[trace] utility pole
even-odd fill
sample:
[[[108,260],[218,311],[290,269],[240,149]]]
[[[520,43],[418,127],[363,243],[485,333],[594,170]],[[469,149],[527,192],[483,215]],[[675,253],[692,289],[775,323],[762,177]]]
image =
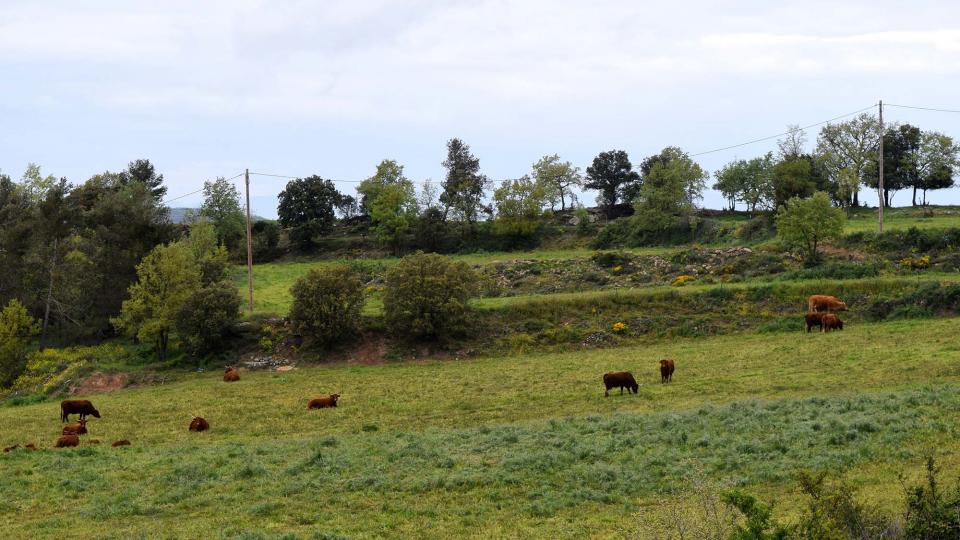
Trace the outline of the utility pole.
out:
[[[249,169],[245,169],[246,203],[246,229],[247,251],[248,286],[249,298],[249,310],[252,315],[254,307],[253,300],[253,268],[252,245],[252,230],[251,221],[250,198],[249,190],[250,186]]]
[[[883,215],[885,203],[884,190],[884,135],[883,112],[883,107],[882,100],[879,100],[879,125],[880,131],[878,157],[878,167],[879,213],[879,232],[883,233]]]

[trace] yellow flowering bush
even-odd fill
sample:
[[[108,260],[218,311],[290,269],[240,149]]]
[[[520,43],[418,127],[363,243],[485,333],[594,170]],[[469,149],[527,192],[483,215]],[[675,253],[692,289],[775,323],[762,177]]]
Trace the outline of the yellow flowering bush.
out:
[[[920,270],[928,268],[930,263],[930,255],[922,255],[924,256],[913,258],[915,257],[906,257],[900,260],[900,264],[901,268]]]
[[[674,280],[671,285],[677,287],[686,285],[688,282],[695,281],[695,277],[687,275],[678,275]]]
[[[622,322],[617,322],[613,324],[612,328],[613,332],[617,333],[621,333],[627,330],[627,328],[628,328],[626,324]]]
[[[621,272],[623,268],[622,265],[618,265],[611,268],[612,272],[617,273]]]

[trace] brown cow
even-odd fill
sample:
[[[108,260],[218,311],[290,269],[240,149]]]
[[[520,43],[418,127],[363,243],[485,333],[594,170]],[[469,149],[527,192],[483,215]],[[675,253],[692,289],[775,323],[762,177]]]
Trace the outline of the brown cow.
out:
[[[317,409],[322,408],[337,407],[337,403],[340,396],[340,394],[332,394],[326,397],[322,397],[311,399],[308,403],[308,409]]]
[[[38,449],[34,443],[30,443],[24,446],[26,447],[23,448],[30,449],[31,451],[35,451],[38,450]]]
[[[19,444],[14,444],[13,446],[7,447],[3,449],[3,452],[6,453],[10,452],[19,448]]]
[[[189,431],[200,432],[207,430],[211,427],[209,424],[204,418],[200,417],[194,417],[189,426]]]
[[[805,317],[806,329],[807,333],[810,333],[813,326],[818,326],[822,332],[823,328],[823,324],[822,320],[825,314],[817,312],[806,313]]]
[[[625,388],[637,395],[639,386],[634,377],[630,372],[610,372],[603,375],[603,381],[605,388],[605,397],[608,397],[610,389],[620,387],[620,394],[622,395]]]
[[[78,446],[80,442],[79,436],[72,434],[70,435],[64,435],[57,439],[55,444],[55,448],[74,447]]]
[[[833,311],[847,311],[847,306],[844,302],[833,296],[821,295],[813,295],[808,298],[808,312]]]
[[[239,372],[233,367],[227,367],[224,373],[223,380],[226,382],[235,382],[240,380]]]
[[[122,440],[118,440],[112,443],[112,447],[130,446],[131,444],[132,443],[128,440],[124,439]]]
[[[87,415],[91,415],[96,418],[101,418],[100,414],[98,410],[94,408],[91,402],[87,400],[65,400],[61,402],[61,421],[65,422],[69,421],[69,415],[74,414],[79,414],[82,421]]]
[[[71,435],[69,434],[80,435],[87,434],[88,432],[86,426],[87,420],[82,419],[75,423],[69,424],[63,427],[62,435]]]
[[[660,362],[661,384],[662,383],[672,382],[672,375],[675,369],[675,364],[673,360],[669,359],[662,359]]]
[[[836,315],[832,314],[825,314],[822,319],[823,327],[823,332],[828,332],[831,330],[843,330],[843,322]]]

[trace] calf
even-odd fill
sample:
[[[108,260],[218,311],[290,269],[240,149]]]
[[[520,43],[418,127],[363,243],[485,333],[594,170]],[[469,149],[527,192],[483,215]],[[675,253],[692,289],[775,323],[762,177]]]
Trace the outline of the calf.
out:
[[[669,359],[662,359],[660,362],[661,384],[662,383],[672,382],[672,375],[675,369],[675,364],[673,360]]]
[[[832,330],[843,330],[843,322],[836,315],[832,314],[825,314],[822,319],[822,332],[828,332]]]
[[[57,448],[71,447],[75,447],[79,445],[80,441],[79,436],[72,434],[68,435],[64,435],[57,439],[54,447]]]
[[[65,425],[61,434],[66,435],[71,435],[69,434],[80,435],[87,434],[88,432],[86,427],[87,420],[81,419],[76,423]]]
[[[308,404],[308,409],[317,409],[322,408],[337,407],[337,402],[341,394],[331,394],[331,395],[324,397],[315,398],[310,400]]]
[[[130,446],[131,442],[129,440],[123,439],[125,440],[119,440],[112,443],[112,447]]]
[[[632,374],[629,372],[611,372],[603,375],[603,381],[605,388],[605,397],[608,397],[610,389],[619,387],[621,395],[623,394],[624,388],[626,388],[635,394],[638,393],[639,386]]]
[[[227,367],[224,373],[223,380],[226,382],[235,382],[240,380],[239,372],[233,367]]]
[[[200,432],[207,430],[211,427],[209,424],[204,418],[200,417],[194,417],[189,426],[189,431]]]
[[[69,415],[74,414],[79,414],[81,421],[88,415],[91,415],[96,418],[101,418],[100,414],[98,410],[94,408],[91,402],[87,400],[65,400],[61,402],[61,421],[65,422],[69,421]]]
[[[812,326],[816,326],[820,328],[820,331],[823,331],[823,320],[824,313],[816,312],[810,312],[805,315],[806,331],[810,334]]]

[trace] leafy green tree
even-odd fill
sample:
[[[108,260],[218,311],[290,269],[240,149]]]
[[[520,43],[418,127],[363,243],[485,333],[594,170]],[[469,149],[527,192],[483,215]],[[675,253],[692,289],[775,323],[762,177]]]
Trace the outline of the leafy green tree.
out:
[[[574,167],[570,161],[561,162],[558,154],[545,156],[533,165],[533,178],[543,191],[546,199],[550,204],[551,210],[555,209],[555,204],[559,201],[561,205],[561,211],[567,208],[566,203],[569,199],[572,208],[576,201],[576,195],[571,188],[583,186],[583,178],[578,167]]]
[[[546,191],[543,184],[525,176],[518,179],[503,181],[500,187],[495,190],[493,198],[497,216],[493,226],[498,234],[512,238],[516,241],[523,241],[535,235],[540,229],[542,224],[540,219],[543,213],[543,207],[548,198]]]
[[[745,523],[736,525],[733,532],[728,540],[786,540],[788,536],[788,530],[772,521],[772,508],[758,501],[754,497],[735,490],[723,495],[722,499],[726,504],[735,508],[745,517]]]
[[[413,185],[410,181],[406,180],[400,182],[389,184],[380,189],[370,208],[370,214],[372,222],[375,226],[375,231],[379,239],[393,248],[395,254],[399,254],[406,236],[416,221],[417,211],[415,192]]]
[[[772,176],[773,160],[772,153],[768,153],[762,157],[730,162],[714,174],[716,182],[712,188],[719,191],[727,198],[730,210],[735,210],[737,200],[744,202],[747,206],[749,212],[753,213],[759,208],[766,208],[770,206],[774,198]]]
[[[201,287],[201,268],[188,245],[182,241],[155,247],[137,266],[138,281],[128,288],[129,298],[123,302],[121,315],[112,320],[118,329],[136,337],[141,341],[154,343],[158,356],[163,361],[166,357],[171,333],[175,328],[177,318],[188,301]]]
[[[489,182],[488,178],[480,173],[479,160],[472,153],[469,146],[459,139],[453,138],[447,142],[447,158],[442,164],[447,170],[439,200],[444,207],[444,219],[447,219],[449,213],[452,209],[455,214],[469,224],[476,222],[481,209],[481,205],[485,190]]]
[[[916,192],[919,188],[922,192],[922,204],[927,205],[927,191],[951,188],[954,184],[954,174],[960,167],[960,145],[956,144],[952,138],[939,132],[923,132],[918,150],[914,160],[917,176],[916,181],[913,185],[913,204],[916,205]]]
[[[368,215],[372,213],[372,209],[374,202],[378,197],[383,189],[389,186],[397,184],[410,184],[412,189],[412,183],[404,176],[403,171],[404,167],[393,160],[384,159],[377,165],[375,173],[373,176],[361,182],[357,187],[357,191],[360,196],[360,207],[362,211]]]
[[[444,251],[449,232],[449,224],[444,219],[444,214],[441,209],[434,207],[424,209],[417,221],[414,236],[414,241],[417,248],[429,252],[440,252]]]
[[[148,159],[138,159],[129,163],[126,171],[119,174],[123,185],[127,185],[131,183],[139,183],[143,185],[151,195],[155,201],[160,202],[165,196],[167,192],[167,188],[163,185],[163,175],[157,175],[154,166]]]
[[[29,163],[21,179],[20,188],[28,200],[34,203],[39,203],[46,195],[47,191],[53,187],[58,180],[52,175],[43,176],[39,165],[33,163]]]
[[[290,313],[290,318],[301,333],[323,347],[327,347],[355,336],[359,330],[364,299],[363,292],[363,283],[353,269],[347,265],[312,269],[308,274],[297,280],[291,289],[293,301]]]
[[[663,230],[675,224],[678,217],[688,217],[695,208],[695,202],[699,199],[709,174],[684,153],[675,148],[667,148],[660,154],[644,161],[651,166],[644,173],[644,179],[638,196],[635,200],[635,217],[647,230]]]
[[[38,323],[18,300],[14,299],[9,302],[0,313],[0,387],[9,387],[23,370],[26,364],[27,348],[31,339],[39,333],[40,327]]]
[[[188,236],[180,241],[188,248],[199,266],[201,275],[201,284],[206,286],[226,279],[229,262],[229,255],[225,248],[218,240],[217,233],[213,225],[207,219],[202,218],[191,224]]]
[[[850,186],[852,193],[851,199],[844,202],[844,206],[859,206],[859,185],[864,180],[870,164],[875,158],[879,142],[880,127],[876,117],[864,113],[848,121],[836,124],[828,124],[821,129],[817,144],[817,155],[823,160],[835,181],[841,170],[846,169],[858,179],[857,185]]]
[[[395,336],[405,339],[415,339],[446,338],[464,331],[469,325],[469,300],[478,295],[478,276],[465,262],[452,260],[441,255],[418,253],[405,257],[387,272],[384,300],[385,317],[388,330]]]
[[[232,326],[240,317],[241,298],[237,287],[228,280],[206,284],[186,299],[176,317],[176,326],[177,334],[191,355],[199,359],[208,357],[226,350],[229,346],[229,339]]]
[[[626,194],[639,192],[640,175],[634,171],[627,153],[621,150],[612,150],[599,153],[594,159],[591,166],[586,168],[586,181],[583,186],[586,189],[599,190],[598,203],[605,207],[607,215],[610,216],[613,207]]]
[[[781,161],[774,165],[771,171],[775,207],[779,208],[792,198],[808,198],[816,191],[816,184],[813,179],[811,164],[808,160],[800,159],[789,159]]]
[[[253,255],[255,261],[260,262],[267,262],[275,259],[281,255],[281,249],[279,248],[280,234],[280,228],[277,222],[266,220],[260,220],[252,223],[252,233]]]
[[[832,207],[828,194],[818,191],[808,199],[794,198],[778,209],[776,220],[778,236],[787,247],[800,249],[807,264],[814,264],[819,261],[818,248],[825,239],[841,238],[846,217],[842,209]]]
[[[235,185],[221,177],[213,181],[206,181],[203,188],[204,200],[200,209],[199,215],[210,220],[215,228],[218,240],[229,250],[238,248],[245,235],[245,217],[240,202],[240,194]]]
[[[291,230],[290,239],[300,250],[309,250],[313,245],[314,238],[331,230],[335,222],[334,208],[341,202],[342,196],[331,181],[315,175],[309,177],[290,181],[279,195],[278,216],[280,225]]]

